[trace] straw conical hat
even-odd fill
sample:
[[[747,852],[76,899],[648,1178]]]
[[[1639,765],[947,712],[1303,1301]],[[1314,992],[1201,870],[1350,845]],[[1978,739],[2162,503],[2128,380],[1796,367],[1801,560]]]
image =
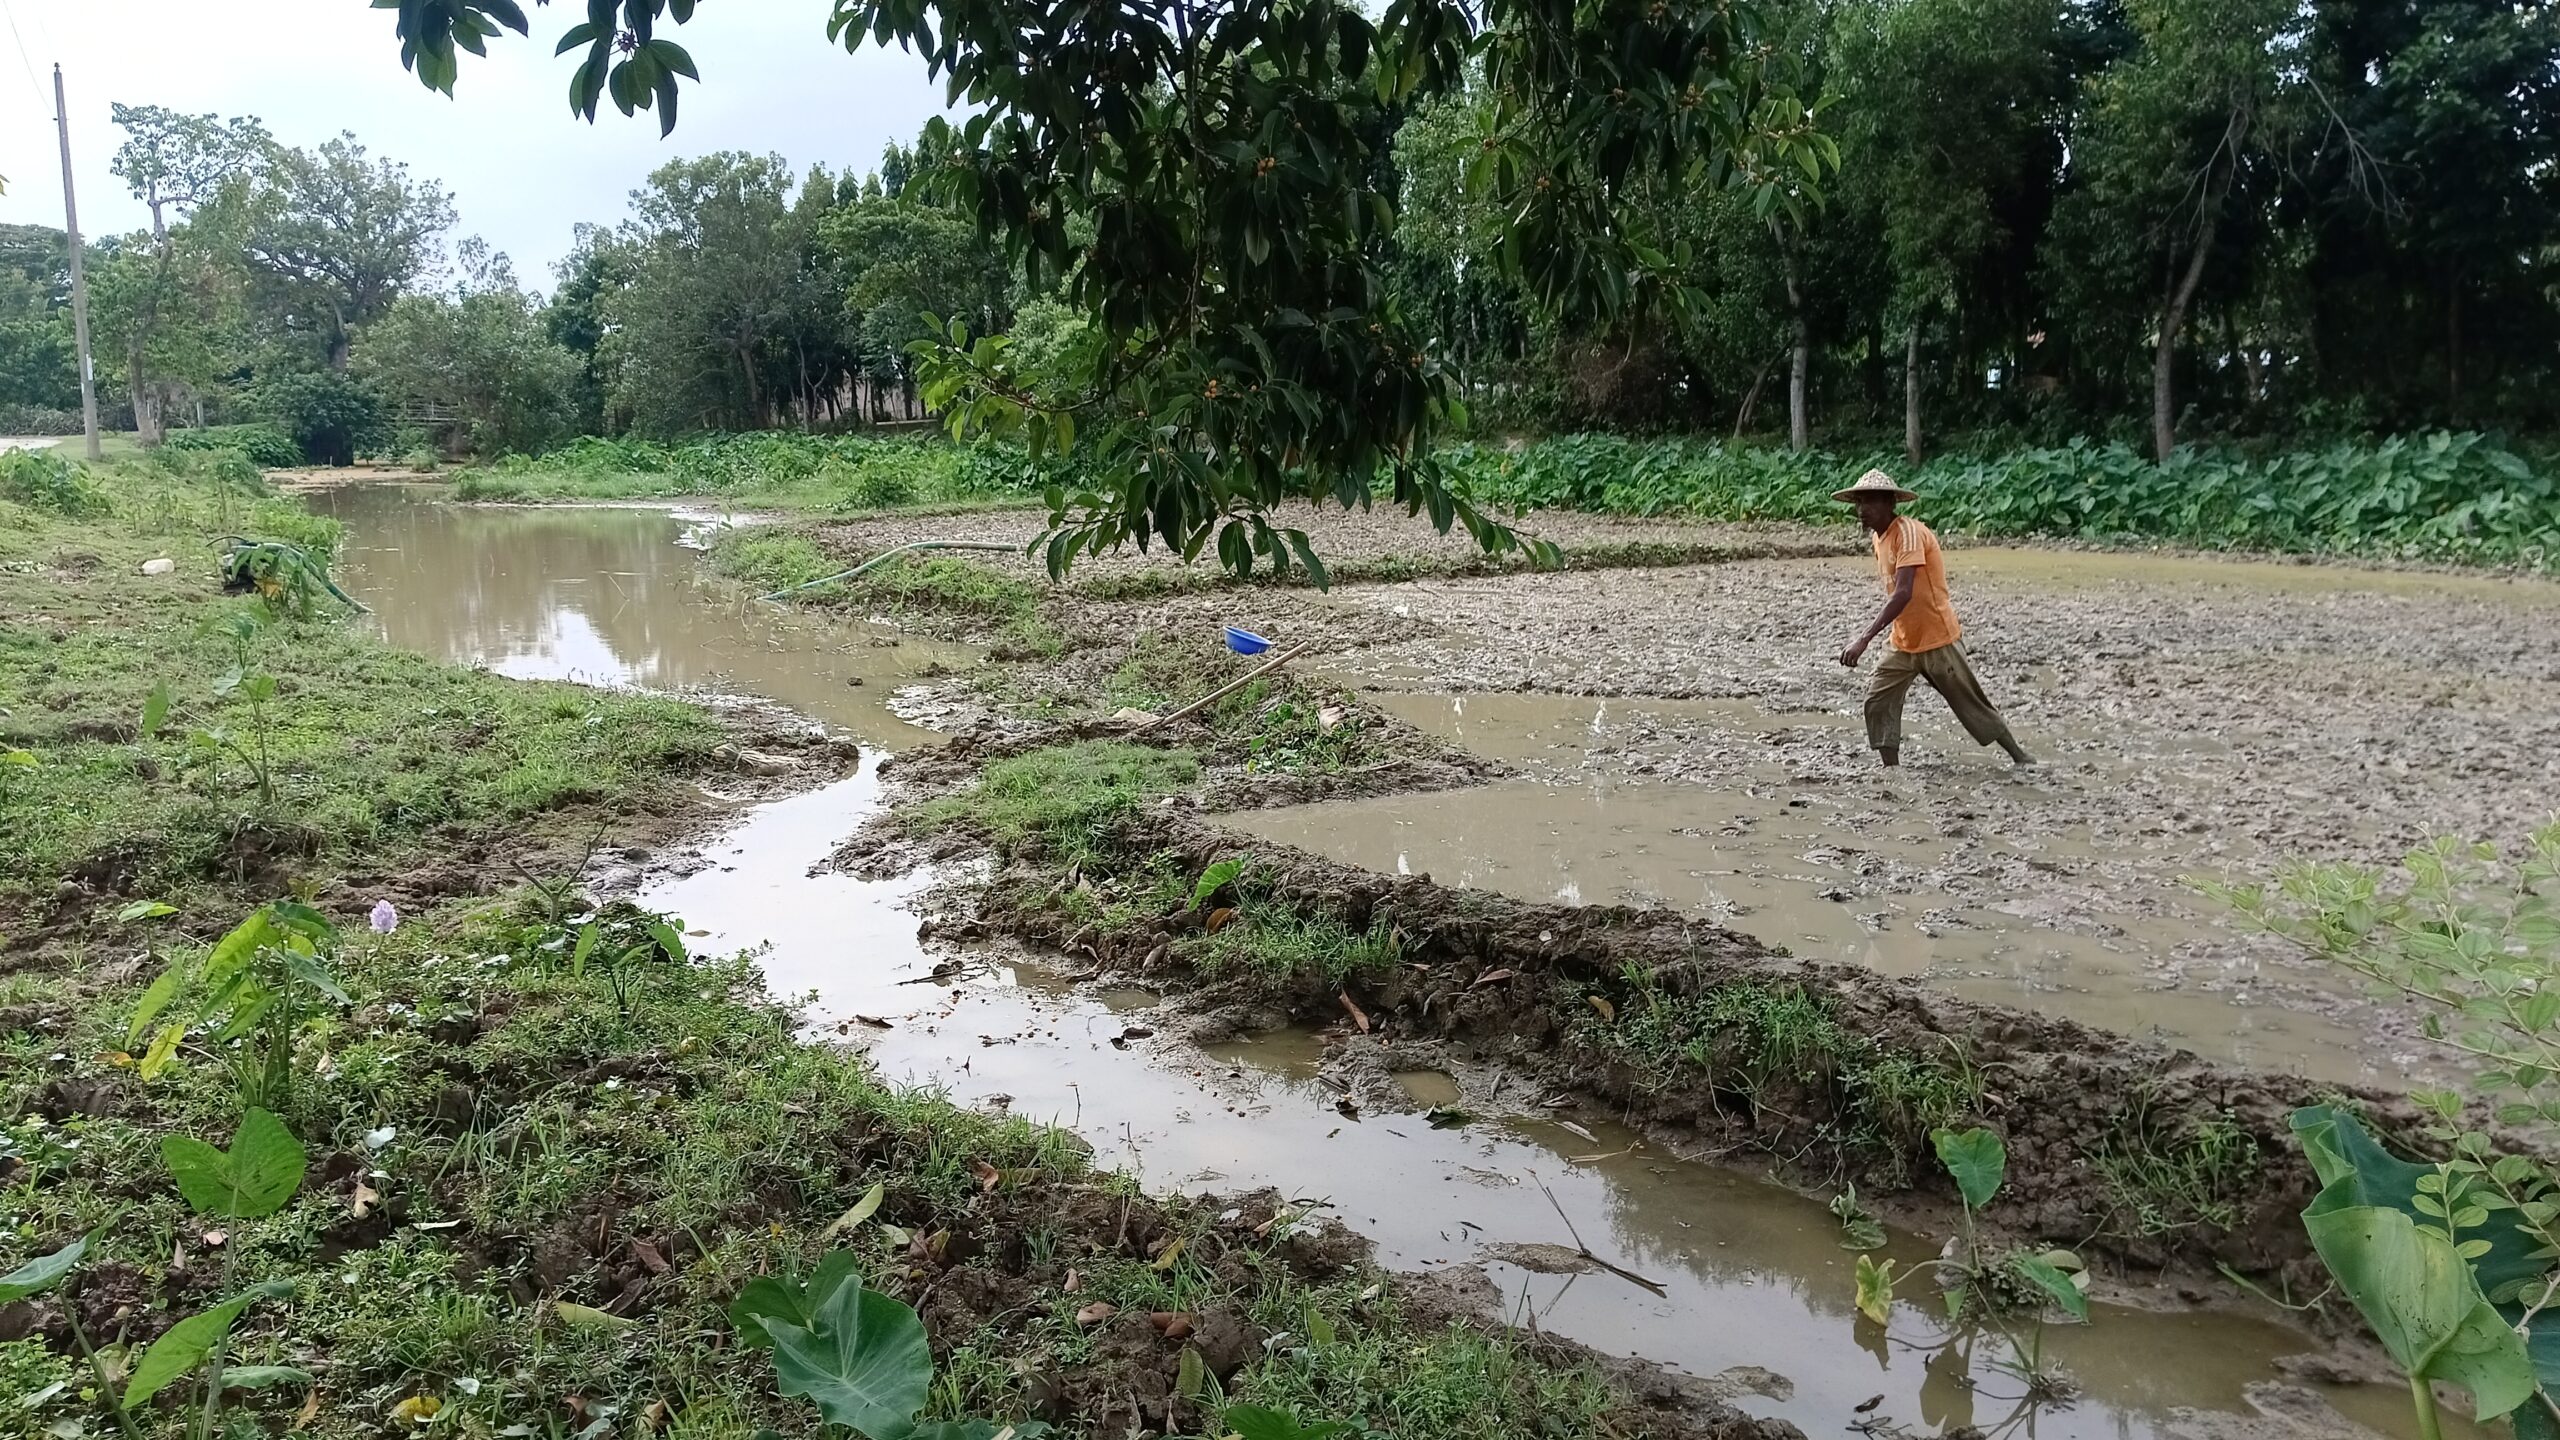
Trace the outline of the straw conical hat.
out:
[[[1870,469],[1851,487],[1834,492],[1833,499],[1852,504],[1869,496],[1880,495],[1889,497],[1899,502],[1910,502],[1919,499],[1915,493],[1898,485],[1893,479],[1880,469]]]

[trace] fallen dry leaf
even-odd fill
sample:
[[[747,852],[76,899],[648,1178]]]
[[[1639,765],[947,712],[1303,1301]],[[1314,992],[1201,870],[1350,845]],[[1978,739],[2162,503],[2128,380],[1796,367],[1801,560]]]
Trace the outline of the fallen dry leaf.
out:
[[[1088,1328],[1108,1320],[1118,1313],[1118,1307],[1108,1302],[1097,1301],[1087,1305],[1076,1312],[1075,1320],[1079,1326]]]
[[[1514,978],[1518,974],[1515,969],[1503,968],[1486,972],[1478,977],[1473,983],[1478,987]]]
[[[308,1393],[294,1420],[289,1428],[290,1432],[299,1432],[308,1426],[317,1415],[321,1401],[320,1390],[315,1386]]]
[[[632,1247],[634,1257],[653,1275],[665,1275],[672,1267],[662,1253],[648,1241],[634,1241]]]
[[[669,1416],[670,1408],[667,1402],[661,1399],[652,1401],[643,1414],[641,1425],[642,1433],[653,1433],[664,1426]]]
[[[1318,713],[1320,729],[1328,733],[1337,728],[1343,721],[1347,713],[1345,707],[1337,705],[1321,707]]]
[[[1152,1264],[1151,1268],[1157,1271],[1169,1271],[1182,1255],[1186,1247],[1186,1240],[1178,1236],[1170,1242]]]
[[[217,1229],[211,1229],[203,1232],[200,1238],[202,1243],[209,1248],[221,1249],[227,1242],[227,1232]]]
[[[992,1193],[1002,1181],[1002,1173],[986,1161],[973,1162],[972,1172],[984,1193]]]
[[[1616,1015],[1615,1006],[1605,997],[1594,995],[1587,997],[1592,1008],[1606,1021],[1614,1022]]]
[[[1187,1339],[1193,1332],[1196,1326],[1196,1317],[1186,1312],[1152,1312],[1148,1318],[1151,1325],[1167,1339],[1176,1341]]]
[[[1083,1278],[1079,1270],[1071,1268],[1067,1274],[1062,1288],[1065,1293],[1077,1293],[1083,1289]]]
[[[1211,910],[1206,917],[1205,929],[1208,934],[1218,933],[1236,918],[1236,911],[1230,907],[1220,907]]]
[[[394,1422],[421,1425],[433,1420],[442,1408],[442,1402],[432,1396],[414,1395],[403,1400],[395,1406],[391,1417]]]
[[[350,1202],[352,1218],[362,1219],[367,1217],[374,1203],[380,1199],[379,1193],[361,1181],[358,1181],[353,1191]]]
[[[1341,1005],[1361,1033],[1370,1033],[1372,1028],[1370,1019],[1351,998],[1345,990],[1338,997]]]

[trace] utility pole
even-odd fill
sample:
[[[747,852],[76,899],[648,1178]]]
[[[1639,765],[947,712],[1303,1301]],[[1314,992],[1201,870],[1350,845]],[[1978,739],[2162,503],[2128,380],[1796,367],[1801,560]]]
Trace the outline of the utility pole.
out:
[[[57,62],[53,74],[62,165],[67,237],[85,432],[87,459],[93,462],[103,460],[91,348],[83,243],[77,220],[73,172],[62,71]]]

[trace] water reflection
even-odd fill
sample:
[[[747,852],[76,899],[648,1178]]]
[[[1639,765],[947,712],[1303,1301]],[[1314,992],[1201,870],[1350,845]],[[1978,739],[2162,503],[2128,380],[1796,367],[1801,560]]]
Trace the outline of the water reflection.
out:
[[[663,510],[595,507],[535,508],[461,506],[437,502],[425,488],[361,485],[314,495],[312,506],[347,523],[344,584],[369,606],[390,643],[521,678],[572,680],[595,685],[755,696],[777,702],[878,745],[898,748],[934,738],[891,714],[886,703],[895,689],[937,665],[958,667],[977,658],[970,649],[906,637],[890,629],[756,604],[703,580],[698,553],[678,545],[686,523]]]

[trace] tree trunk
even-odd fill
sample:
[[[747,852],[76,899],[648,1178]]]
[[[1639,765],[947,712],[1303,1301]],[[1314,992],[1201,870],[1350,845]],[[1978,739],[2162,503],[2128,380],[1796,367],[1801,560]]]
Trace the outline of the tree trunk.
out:
[[[1773,223],[1773,232],[1779,234],[1784,264],[1783,271],[1791,324],[1791,344],[1789,398],[1789,440],[1791,452],[1802,453],[1810,447],[1808,397],[1810,333],[1802,297],[1796,251]]]
[[[163,438],[154,396],[145,375],[143,348],[138,338],[128,346],[128,391],[131,401],[137,438],[140,444],[147,448],[157,446]]]
[[[2461,319],[2462,293],[2458,271],[2449,276],[2447,312],[2447,418],[2449,424],[2459,424],[2463,383],[2462,362],[2463,339]]]
[[[1741,440],[1756,409],[1756,404],[1770,369],[1775,362],[1771,361],[1759,368],[1739,405],[1733,431],[1733,440]]]
[[[1920,366],[1920,321],[1915,317],[1910,323],[1906,347],[1904,386],[1905,394],[1905,449],[1907,463],[1916,469],[1923,461],[1923,447]]]
[[[2236,154],[2226,163],[2218,154],[2202,196],[2197,234],[2191,255],[2166,298],[2153,360],[2153,430],[2155,463],[2165,463],[2176,448],[2174,366],[2177,340],[2205,272],[2220,218],[2220,207],[2236,172]],[[2236,145],[2242,117],[2234,116],[2226,131],[2225,150]]]

